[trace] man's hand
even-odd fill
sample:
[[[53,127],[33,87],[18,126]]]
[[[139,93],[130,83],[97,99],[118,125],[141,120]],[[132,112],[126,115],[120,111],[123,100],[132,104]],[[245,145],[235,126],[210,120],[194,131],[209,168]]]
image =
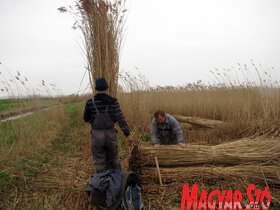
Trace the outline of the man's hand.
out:
[[[160,146],[160,144],[154,144],[154,148],[159,148]]]
[[[131,147],[133,142],[133,141],[130,135],[127,136],[127,138],[126,136],[124,141],[127,146]]]
[[[187,147],[186,146],[186,144],[184,143],[178,143],[179,146],[183,148]]]

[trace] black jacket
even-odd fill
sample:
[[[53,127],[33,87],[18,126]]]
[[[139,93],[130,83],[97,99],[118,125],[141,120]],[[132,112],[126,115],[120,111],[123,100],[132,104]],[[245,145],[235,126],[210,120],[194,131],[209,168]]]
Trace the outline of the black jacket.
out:
[[[128,136],[130,133],[129,128],[121,110],[120,107],[119,103],[116,98],[114,98],[104,93],[99,93],[94,96],[94,100],[97,108],[100,112],[105,112],[107,105],[108,107],[108,111],[109,115],[114,122],[118,122],[119,125],[125,136]],[[89,122],[92,125],[94,121],[96,113],[96,111],[93,104],[92,98],[87,100],[84,111],[84,115],[83,117],[85,122]]]

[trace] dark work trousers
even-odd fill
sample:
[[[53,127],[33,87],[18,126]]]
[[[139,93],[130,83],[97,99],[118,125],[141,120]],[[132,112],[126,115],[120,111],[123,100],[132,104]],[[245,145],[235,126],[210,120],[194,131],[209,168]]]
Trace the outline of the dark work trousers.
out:
[[[116,169],[121,170],[120,159],[119,161],[118,154],[118,147],[117,134],[115,130],[116,129],[106,129],[94,130],[94,128],[91,132],[91,149],[95,167],[97,173],[101,173],[106,171],[104,170],[112,169]]]

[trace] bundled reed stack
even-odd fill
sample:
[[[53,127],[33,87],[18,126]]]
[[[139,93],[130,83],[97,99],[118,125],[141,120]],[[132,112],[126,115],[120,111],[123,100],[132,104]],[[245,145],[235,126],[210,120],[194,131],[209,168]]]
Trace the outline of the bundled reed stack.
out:
[[[225,126],[229,124],[222,121],[217,120],[213,120],[205,119],[197,117],[190,117],[179,115],[173,115],[179,122],[184,123],[190,124],[190,126],[193,125],[197,125],[202,126],[208,128],[220,128]]]
[[[81,16],[81,22],[79,26],[84,36],[87,55],[89,77],[92,89],[94,92],[94,82],[96,78],[101,76],[105,77],[109,85],[109,94],[115,97],[117,90],[119,66],[119,56],[122,40],[122,32],[126,10],[124,8],[124,1],[120,0],[79,0],[77,3],[77,7]]]
[[[280,187],[280,139],[270,139],[257,138],[255,139],[243,139],[236,141],[213,146],[189,145],[184,149],[176,145],[168,146],[162,146],[159,148],[154,148],[150,146],[139,146],[133,150],[130,164],[132,169],[137,171],[141,176],[143,184],[147,184],[153,182],[158,182],[159,178],[158,168],[156,166],[155,157],[157,157],[160,172],[163,183],[167,183],[176,181],[181,182],[188,182],[199,179],[221,179],[238,177],[239,178],[245,178],[256,183]]]

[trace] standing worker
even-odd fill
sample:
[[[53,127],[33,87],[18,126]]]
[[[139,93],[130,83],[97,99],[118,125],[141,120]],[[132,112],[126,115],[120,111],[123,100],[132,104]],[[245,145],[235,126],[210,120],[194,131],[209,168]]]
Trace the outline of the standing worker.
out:
[[[154,117],[151,124],[151,140],[155,147],[157,147],[161,144],[165,145],[172,144],[177,144],[182,147],[186,147],[186,145],[184,141],[183,132],[178,121],[171,115],[169,114],[165,114],[165,112],[161,110],[159,110],[154,113]]]
[[[91,150],[95,165],[96,173],[100,173],[104,172],[109,169],[116,169],[121,170],[121,166],[120,161],[118,155],[118,150],[117,131],[114,127],[114,125],[117,121],[126,138],[125,142],[130,145],[132,141],[130,137],[130,131],[126,121],[120,108],[118,100],[108,95],[108,85],[106,80],[102,77],[96,79],[95,85],[96,95],[92,98],[87,100],[84,111],[84,115],[83,117],[85,122],[89,122],[91,125]]]

